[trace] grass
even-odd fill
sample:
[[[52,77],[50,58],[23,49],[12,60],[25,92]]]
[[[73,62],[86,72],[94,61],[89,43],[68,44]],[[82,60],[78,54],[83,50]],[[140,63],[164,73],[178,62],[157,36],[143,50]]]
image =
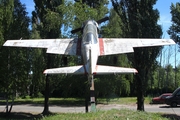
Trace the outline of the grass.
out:
[[[137,98],[135,97],[123,97],[121,98],[110,98],[112,99],[104,98],[99,98],[97,99],[97,103],[101,103],[106,104],[104,103],[109,104],[122,104],[127,105],[136,104],[137,100]],[[146,97],[144,102],[145,104],[149,104],[151,102],[151,98],[150,97]]]
[[[134,111],[125,109],[120,110],[112,109],[113,110],[105,111],[99,111],[95,113],[86,113],[88,114],[80,113],[70,113],[62,114],[58,114],[51,116],[49,116],[42,119],[44,120],[58,120],[62,119],[67,120],[168,120],[167,118],[163,118],[160,114],[150,113]]]
[[[11,119],[11,120],[20,119],[30,119],[47,120],[177,120],[173,118],[171,119],[166,116],[163,117],[163,115],[159,113],[151,113],[136,111],[134,111],[126,109],[116,110],[118,109],[111,109],[113,110],[103,111],[98,111],[95,113],[60,113],[56,113],[49,116],[47,116],[43,117],[43,116],[39,114],[40,115],[32,115],[25,113],[18,113],[20,114],[15,113],[11,113],[9,116],[5,117],[0,117],[0,120]]]
[[[80,98],[49,98],[49,104],[56,105],[64,105],[75,106],[79,106],[84,105],[84,99]],[[27,98],[23,99],[19,98],[20,99],[15,99],[14,104],[44,104],[44,98]],[[0,100],[0,104],[3,105],[1,104],[5,104],[6,101],[4,100]]]

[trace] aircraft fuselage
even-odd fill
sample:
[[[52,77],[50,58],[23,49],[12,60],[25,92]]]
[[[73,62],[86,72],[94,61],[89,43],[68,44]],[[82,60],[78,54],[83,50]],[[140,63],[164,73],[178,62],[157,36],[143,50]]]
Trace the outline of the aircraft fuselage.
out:
[[[83,28],[83,32],[81,48],[82,51],[81,52],[83,58],[84,66],[85,70],[87,74],[91,74],[92,75],[96,67],[96,65],[99,53],[98,35],[97,28],[98,27],[96,22],[94,20],[90,20],[86,22],[85,23],[85,24]]]

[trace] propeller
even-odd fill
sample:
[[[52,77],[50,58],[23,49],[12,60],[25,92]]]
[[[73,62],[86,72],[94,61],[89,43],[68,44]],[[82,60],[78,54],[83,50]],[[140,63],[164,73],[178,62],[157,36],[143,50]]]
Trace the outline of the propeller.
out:
[[[80,28],[75,29],[70,32],[73,34],[82,30],[81,26]]]
[[[101,23],[106,21],[109,20],[109,17],[106,17],[101,19],[95,22],[99,23],[97,24],[101,24]]]
[[[106,18],[103,18],[97,21],[95,21],[99,24],[108,20],[109,20],[109,17],[104,17]],[[79,27],[79,28],[72,30],[71,33],[73,34],[82,30],[82,27]]]

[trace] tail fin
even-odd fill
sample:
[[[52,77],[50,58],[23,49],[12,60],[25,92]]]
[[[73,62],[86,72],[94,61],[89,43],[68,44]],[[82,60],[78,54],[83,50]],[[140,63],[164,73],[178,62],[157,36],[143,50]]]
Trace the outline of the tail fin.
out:
[[[129,68],[119,67],[109,66],[97,65],[96,68],[96,72],[95,70],[94,74],[119,74],[134,73],[138,73],[138,71],[137,70],[133,68]]]
[[[42,73],[47,74],[85,74],[85,71],[83,66],[82,65],[80,66],[64,67],[60,68],[47,69]]]

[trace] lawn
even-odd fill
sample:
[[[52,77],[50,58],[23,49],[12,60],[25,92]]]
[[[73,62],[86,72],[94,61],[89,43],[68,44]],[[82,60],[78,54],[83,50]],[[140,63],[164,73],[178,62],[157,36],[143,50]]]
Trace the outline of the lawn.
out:
[[[51,116],[49,116],[42,119],[45,120],[58,120],[62,119],[67,120],[168,120],[167,118],[163,117],[159,114],[151,113],[142,112],[134,111],[126,109],[121,110],[111,109],[113,110],[103,111],[99,111],[95,113],[70,113],[62,114],[58,114]]]
[[[59,113],[54,113],[48,116],[43,116],[40,114],[22,113],[12,113],[5,117],[4,114],[1,113],[0,116],[0,120],[11,119],[11,120],[26,119],[30,119],[47,120],[179,120],[174,118],[176,117],[172,117],[167,115],[165,115],[158,113],[151,113],[136,111],[125,109],[118,110],[116,109],[111,109],[113,110],[103,111],[98,111],[95,113]],[[167,118],[167,116],[170,117],[171,117],[171,118]]]

